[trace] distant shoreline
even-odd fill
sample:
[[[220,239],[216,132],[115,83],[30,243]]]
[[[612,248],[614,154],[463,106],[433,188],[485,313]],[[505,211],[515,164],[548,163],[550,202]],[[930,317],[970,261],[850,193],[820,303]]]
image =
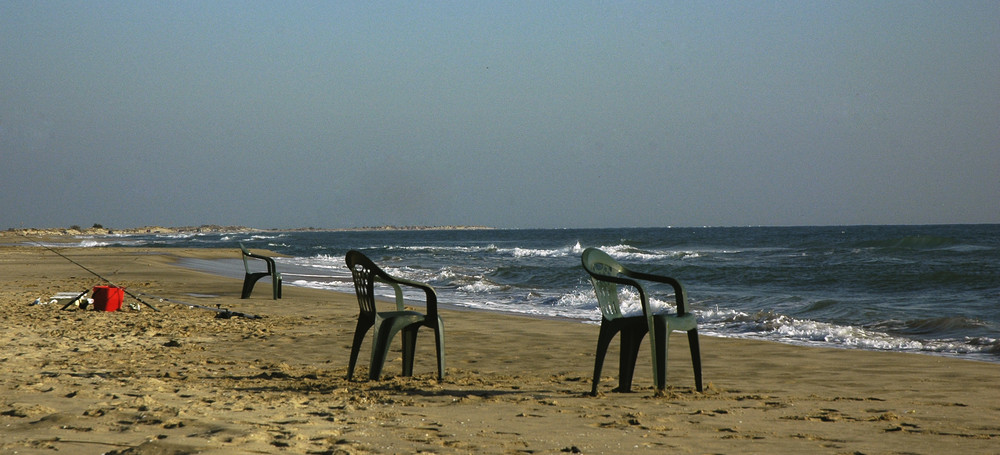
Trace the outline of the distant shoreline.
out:
[[[159,234],[210,233],[243,233],[266,232],[318,232],[361,231],[422,231],[445,230],[493,230],[493,227],[481,226],[452,225],[440,226],[398,226],[392,225],[345,228],[314,228],[270,229],[254,228],[243,226],[232,226],[210,225],[175,227],[150,226],[116,229],[96,225],[89,228],[83,228],[75,226],[68,228],[11,228],[0,232],[0,236],[14,235],[37,236],[88,235],[126,235]]]

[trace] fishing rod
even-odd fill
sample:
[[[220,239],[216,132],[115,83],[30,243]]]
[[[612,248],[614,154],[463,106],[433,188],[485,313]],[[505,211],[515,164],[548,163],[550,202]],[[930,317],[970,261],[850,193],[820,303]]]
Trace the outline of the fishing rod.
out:
[[[261,316],[241,312],[237,312],[222,308],[218,306],[214,308],[207,306],[174,300],[140,292],[139,294],[163,301],[178,304],[185,305],[189,307],[203,309],[219,313],[215,318],[221,318],[242,317],[250,319],[261,319]],[[58,251],[48,246],[29,237],[25,234],[19,232],[17,233],[31,242],[52,252],[103,280],[113,286],[120,288],[127,294],[136,300],[150,307],[155,311],[161,311],[151,304],[143,300],[136,295],[124,288],[119,287],[106,278],[76,261],[64,255]],[[74,301],[86,294],[86,291],[77,297]],[[64,309],[70,305],[68,304],[62,308]]]
[[[157,296],[145,293],[141,293],[139,294],[163,301],[187,306],[193,308],[203,309],[219,313],[215,318],[226,319],[233,317],[243,317],[249,319],[262,319],[262,316],[241,312],[232,311],[221,307],[222,306],[213,307],[185,302]]]
[[[70,306],[74,304],[80,304],[79,302],[82,297],[91,291],[88,289],[79,294],[67,303],[61,308],[61,310],[65,310]]]
[[[124,287],[118,286],[115,283],[94,271],[74,260],[68,257],[51,247],[31,238],[24,233],[18,232],[19,236],[20,235],[29,241],[50,251],[99,278],[114,287],[122,289],[124,293],[125,293],[141,303],[146,305],[158,313],[160,310],[154,306],[144,301]]]

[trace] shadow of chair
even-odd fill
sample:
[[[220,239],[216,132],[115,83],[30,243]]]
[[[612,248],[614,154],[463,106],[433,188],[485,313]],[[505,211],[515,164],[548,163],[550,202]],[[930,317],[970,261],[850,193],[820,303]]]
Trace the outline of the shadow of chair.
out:
[[[694,315],[686,311],[687,298],[681,283],[670,277],[654,275],[630,270],[620,264],[607,254],[597,248],[587,248],[582,254],[583,267],[589,274],[596,293],[602,316],[594,370],[592,396],[597,394],[602,365],[610,343],[616,334],[621,333],[621,346],[619,368],[619,385],[616,391],[629,393],[640,344],[646,333],[650,332],[654,384],[658,392],[665,388],[668,340],[672,331],[687,331],[697,390],[702,391],[701,362],[696,320]],[[646,290],[638,280],[667,284],[674,288],[677,314],[653,314]],[[623,316],[619,294],[619,286],[632,287],[639,293],[643,314],[636,316]]]
[[[445,370],[444,331],[443,323],[437,311],[437,298],[435,290],[428,284],[390,276],[362,253],[352,250],[347,253],[346,260],[347,266],[351,271],[360,308],[358,320],[352,346],[347,376],[348,380],[352,380],[357,358],[363,341],[369,329],[374,328],[369,375],[370,380],[380,379],[382,369],[388,354],[390,342],[396,333],[401,331],[403,354],[402,376],[412,376],[417,332],[419,328],[425,326],[433,329],[436,345],[438,373],[438,379],[443,379]],[[401,285],[423,290],[426,300],[426,314],[404,309],[403,293]],[[376,281],[393,287],[395,294],[395,311],[377,311],[374,289]]]
[[[266,276],[271,276],[272,280],[273,299],[281,299],[281,285],[282,279],[280,274],[277,270],[273,259],[269,257],[252,253],[240,242],[240,246],[242,253],[242,258],[246,272],[241,295],[241,299],[246,299],[250,297],[252,290],[257,281]],[[252,272],[249,263],[248,258],[260,259],[265,261],[267,266],[267,271],[256,272]]]

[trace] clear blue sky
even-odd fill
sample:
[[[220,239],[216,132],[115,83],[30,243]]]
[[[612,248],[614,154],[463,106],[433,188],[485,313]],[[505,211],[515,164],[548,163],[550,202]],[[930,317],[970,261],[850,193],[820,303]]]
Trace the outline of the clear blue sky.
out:
[[[1000,223],[1000,1],[562,2],[469,2],[0,1],[0,228],[231,224],[267,228],[477,224],[501,227],[570,227]]]

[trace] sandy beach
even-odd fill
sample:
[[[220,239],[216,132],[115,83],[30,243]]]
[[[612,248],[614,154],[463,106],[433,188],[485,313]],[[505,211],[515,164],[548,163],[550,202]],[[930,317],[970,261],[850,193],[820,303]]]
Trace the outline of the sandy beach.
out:
[[[41,247],[0,246],[0,347],[0,453],[155,454],[299,453],[303,454],[430,453],[796,453],[875,454],[1000,453],[1000,365],[935,356],[802,347],[766,342],[701,337],[706,391],[696,393],[684,335],[672,336],[666,394],[654,395],[647,344],[640,353],[632,394],[617,393],[617,349],[608,353],[599,397],[588,396],[598,330],[596,325],[467,311],[445,311],[447,377],[437,381],[431,332],[420,333],[414,377],[399,377],[398,339],[380,381],[349,381],[344,378],[358,308],[353,295],[285,286],[282,300],[270,300],[270,285],[262,279],[251,299],[239,300],[241,281],[172,266],[177,257],[238,257],[238,250],[76,248],[59,251],[140,297],[147,303],[140,311],[103,312],[62,308],[61,304],[28,305],[61,292],[80,292],[105,282],[65,259]],[[214,317],[218,313],[159,300],[163,298],[260,315],[260,319]],[[364,345],[359,378],[366,376],[369,344]]]

